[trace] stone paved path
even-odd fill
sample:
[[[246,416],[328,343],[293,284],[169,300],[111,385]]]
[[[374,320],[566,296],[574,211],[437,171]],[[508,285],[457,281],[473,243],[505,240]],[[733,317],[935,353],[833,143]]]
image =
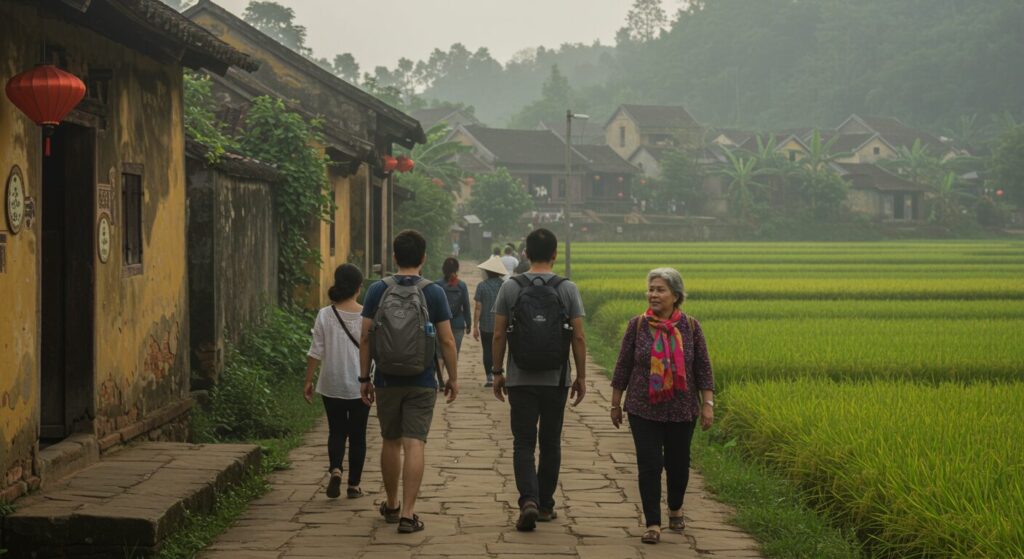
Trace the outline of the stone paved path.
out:
[[[220,537],[200,556],[207,559],[252,558],[350,557],[368,559],[519,557],[533,556],[590,559],[638,559],[716,557],[760,557],[755,539],[726,523],[731,511],[705,494],[701,477],[693,471],[684,505],[687,527],[682,535],[665,530],[659,545],[644,545],[638,540],[643,531],[633,443],[626,426],[617,431],[608,420],[611,391],[605,372],[594,364],[588,367],[589,391],[585,402],[567,411],[563,436],[563,456],[560,486],[555,497],[559,518],[529,534],[514,530],[517,497],[512,468],[512,445],[507,404],[497,401],[489,388],[484,388],[480,344],[466,337],[460,359],[460,397],[449,406],[439,397],[427,449],[427,466],[417,510],[426,525],[426,531],[402,535],[378,516],[376,504],[385,497],[379,469],[380,436],[375,416],[370,417],[368,455],[362,486],[370,495],[356,500],[329,500],[323,495],[327,480],[326,421],[322,420],[291,455],[292,469],[272,475],[273,490],[254,503],[232,528]],[[479,274],[464,262],[463,275],[472,293]]]

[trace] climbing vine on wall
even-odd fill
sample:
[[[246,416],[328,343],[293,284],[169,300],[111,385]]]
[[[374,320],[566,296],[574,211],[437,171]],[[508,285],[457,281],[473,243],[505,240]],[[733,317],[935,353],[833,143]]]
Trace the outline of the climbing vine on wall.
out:
[[[334,209],[326,178],[326,156],[315,146],[322,145],[319,120],[307,121],[299,114],[289,111],[281,100],[268,97],[255,98],[247,113],[239,145],[243,154],[274,166],[282,173],[282,180],[273,188],[275,209],[279,222],[279,293],[282,301],[288,302],[294,298],[297,288],[308,286],[312,281],[311,271],[319,268],[322,262],[319,250],[309,243],[308,233],[315,220],[329,221]]]

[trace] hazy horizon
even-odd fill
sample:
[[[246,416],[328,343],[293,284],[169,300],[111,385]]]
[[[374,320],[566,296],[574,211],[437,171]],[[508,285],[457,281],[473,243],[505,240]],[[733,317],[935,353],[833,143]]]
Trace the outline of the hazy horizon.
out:
[[[307,28],[306,45],[313,49],[315,56],[332,60],[335,54],[351,52],[365,73],[380,65],[393,68],[401,56],[415,61],[427,58],[434,47],[447,51],[450,45],[461,41],[471,52],[486,46],[495,59],[505,63],[521,50],[540,46],[555,48],[564,43],[592,43],[598,39],[604,44],[613,44],[616,31],[624,25],[633,0],[523,0],[513,3],[490,0],[396,0],[386,12],[373,0],[350,0],[340,3],[317,0],[277,0],[295,11],[297,24]],[[214,0],[237,16],[242,15],[250,0]],[[666,13],[672,18],[678,8],[678,1],[662,0]],[[342,26],[342,34],[331,30],[331,23],[347,19],[353,22]],[[535,18],[537,13],[543,13],[545,18]]]

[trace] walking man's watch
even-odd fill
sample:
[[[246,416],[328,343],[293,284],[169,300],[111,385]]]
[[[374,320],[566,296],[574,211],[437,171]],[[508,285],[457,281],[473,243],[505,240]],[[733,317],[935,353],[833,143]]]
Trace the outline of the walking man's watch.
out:
[[[504,371],[504,369],[498,368],[492,368],[492,375],[503,375]]]

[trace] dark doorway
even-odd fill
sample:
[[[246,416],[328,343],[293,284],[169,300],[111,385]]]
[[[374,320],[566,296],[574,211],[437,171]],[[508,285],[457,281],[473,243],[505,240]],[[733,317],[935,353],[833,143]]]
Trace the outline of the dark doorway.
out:
[[[905,219],[905,209],[904,194],[894,194],[894,220],[901,220]]]
[[[42,223],[41,348],[41,440],[43,444],[61,439],[76,431],[90,431],[93,416],[94,370],[94,263],[95,135],[93,129],[66,123],[59,126],[52,140],[52,155],[42,158]]]

